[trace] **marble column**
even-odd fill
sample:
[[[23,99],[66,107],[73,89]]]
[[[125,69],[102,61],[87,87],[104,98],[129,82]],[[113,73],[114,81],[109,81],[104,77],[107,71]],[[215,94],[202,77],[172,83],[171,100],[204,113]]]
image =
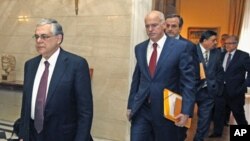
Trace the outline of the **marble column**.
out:
[[[148,37],[145,30],[144,21],[146,14],[152,10],[152,0],[132,0],[132,10],[131,31],[131,35],[130,54],[130,66],[129,79],[129,83],[131,83],[132,76],[136,61],[135,59],[134,50],[135,45],[147,39]],[[126,141],[130,141],[130,123],[128,122],[127,126]],[[129,85],[130,87],[130,84]]]

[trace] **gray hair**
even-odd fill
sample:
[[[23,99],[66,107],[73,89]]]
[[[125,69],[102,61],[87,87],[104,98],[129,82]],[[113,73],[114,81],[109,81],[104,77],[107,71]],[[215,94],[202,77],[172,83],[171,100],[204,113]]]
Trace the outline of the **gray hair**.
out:
[[[152,11],[146,15],[145,19],[150,15],[152,14],[157,15],[160,20],[161,23],[164,23],[165,21],[165,17],[163,13],[160,11],[154,10]]]
[[[52,25],[52,27],[51,31],[53,35],[60,35],[61,33],[62,37],[64,35],[62,27],[55,19],[48,19],[44,18],[46,19],[41,19],[41,21],[36,25],[39,26],[40,26],[48,24]]]
[[[161,12],[159,12],[159,17],[161,21],[161,22],[165,22],[165,17],[163,13]]]

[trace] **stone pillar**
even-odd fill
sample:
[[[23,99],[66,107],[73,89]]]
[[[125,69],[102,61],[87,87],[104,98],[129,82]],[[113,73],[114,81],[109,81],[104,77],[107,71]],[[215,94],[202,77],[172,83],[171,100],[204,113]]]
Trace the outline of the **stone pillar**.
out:
[[[135,58],[134,49],[135,45],[147,39],[148,37],[145,30],[144,21],[146,14],[152,10],[152,0],[132,0],[132,7],[131,32],[130,58],[130,63],[129,82],[129,87],[131,82],[131,81],[135,65],[136,61]],[[125,141],[130,141],[130,124],[128,121],[127,128],[127,133]]]

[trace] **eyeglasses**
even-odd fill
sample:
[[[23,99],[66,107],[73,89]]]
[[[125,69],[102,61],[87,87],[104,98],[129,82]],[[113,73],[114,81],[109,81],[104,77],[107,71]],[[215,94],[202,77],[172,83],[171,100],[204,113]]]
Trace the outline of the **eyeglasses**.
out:
[[[237,42],[230,42],[226,43],[223,44],[227,45],[233,45],[239,43]]]
[[[39,35],[35,34],[35,36],[34,34],[32,38],[34,38],[36,40],[40,38],[42,40],[47,40],[49,38],[53,37],[55,35],[48,36],[50,35],[44,34]]]

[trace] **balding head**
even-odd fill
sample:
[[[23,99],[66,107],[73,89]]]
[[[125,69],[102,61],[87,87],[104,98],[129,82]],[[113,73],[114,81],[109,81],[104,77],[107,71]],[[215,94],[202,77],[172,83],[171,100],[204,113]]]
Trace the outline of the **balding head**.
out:
[[[157,18],[162,22],[166,21],[165,20],[165,17],[163,13],[159,11],[154,10],[152,11],[146,15],[145,19],[145,23],[147,18],[153,18],[151,17]]]
[[[164,34],[165,26],[165,18],[163,13],[159,11],[152,11],[146,15],[145,20],[145,25],[147,34],[152,41],[155,42],[156,42],[162,38],[165,33]]]

